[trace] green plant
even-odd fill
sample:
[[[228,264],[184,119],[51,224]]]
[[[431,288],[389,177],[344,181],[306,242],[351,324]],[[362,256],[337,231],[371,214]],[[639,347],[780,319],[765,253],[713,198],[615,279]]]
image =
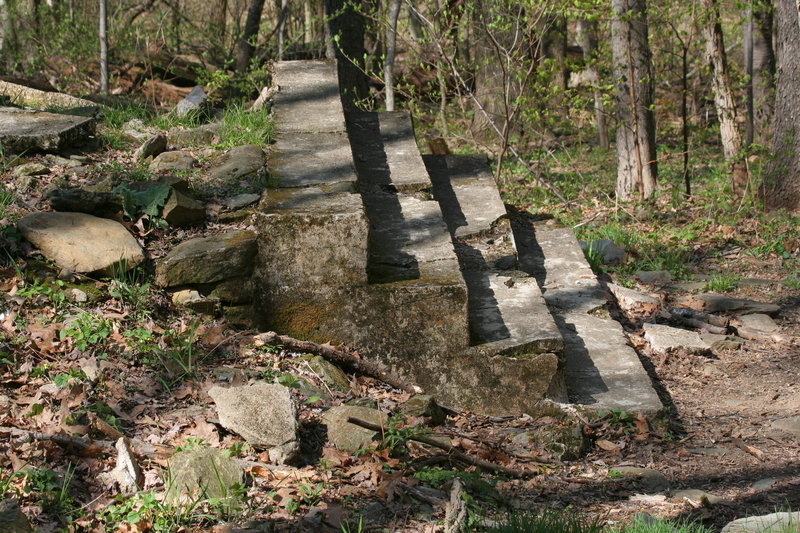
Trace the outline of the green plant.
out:
[[[58,308],[63,307],[67,300],[66,296],[63,291],[64,282],[60,280],[46,281],[38,279],[34,279],[32,283],[24,285],[18,289],[17,294],[22,297],[35,301],[39,298],[43,298],[51,303]]]
[[[186,439],[186,443],[175,447],[174,453],[178,453],[184,451],[195,449],[201,447],[208,447],[209,445],[204,438],[188,437]]]
[[[629,412],[619,408],[612,408],[607,411],[599,413],[601,418],[607,420],[610,427],[615,429],[630,428],[635,427],[635,415]]]
[[[264,145],[268,144],[274,125],[267,109],[263,108],[258,110],[247,110],[241,105],[234,105],[227,108],[218,132],[221,141],[215,147],[226,149],[247,144]]]
[[[417,425],[409,427],[402,427],[404,420],[402,416],[396,415],[389,418],[386,425],[379,447],[383,449],[387,449],[393,452],[414,436],[421,436],[429,433],[429,431],[424,429]]]
[[[319,482],[314,485],[309,485],[305,483],[301,483],[299,487],[303,499],[303,503],[309,506],[316,505],[321,500],[322,494],[324,491],[324,487],[323,483]]]
[[[14,202],[16,197],[12,191],[8,191],[5,187],[0,187],[0,219],[6,218],[6,208]],[[2,160],[2,155],[0,152],[0,160]]]
[[[687,520],[675,521],[667,521],[657,520],[647,517],[637,516],[631,524],[619,528],[611,529],[609,533],[710,533],[711,530],[699,524]]]
[[[278,379],[278,383],[288,388],[300,388],[301,384],[301,380],[299,377],[292,374],[282,374]]]
[[[590,520],[574,512],[566,511],[545,511],[537,513],[532,511],[514,512],[504,520],[499,520],[500,524],[496,526],[487,527],[481,530],[490,533],[600,533],[603,529],[597,520]]]
[[[584,256],[593,272],[598,273],[604,272],[604,265],[605,255],[602,249],[598,247],[594,241],[590,241],[584,249]]]
[[[171,187],[167,184],[161,183],[153,185],[142,190],[132,190],[126,182],[114,187],[113,192],[119,195],[122,199],[124,213],[130,220],[134,221],[138,220],[141,216],[146,215],[152,219],[158,217],[171,192]]]
[[[719,292],[730,292],[736,288],[736,283],[740,278],[740,276],[736,275],[714,274],[705,285],[704,290]]]
[[[69,487],[74,473],[75,467],[69,464],[63,476],[52,470],[46,469],[36,469],[26,468],[21,471],[25,477],[23,492],[28,496],[37,500],[43,512],[59,518],[64,523],[69,523],[79,514],[80,508],[69,493]]]
[[[112,329],[110,321],[99,317],[89,312],[81,312],[72,319],[66,322],[64,327],[59,333],[59,339],[71,339],[78,350],[82,351],[86,351],[90,346],[95,347],[105,342],[110,336]]]
[[[53,383],[59,387],[64,387],[70,384],[70,383],[83,381],[87,379],[86,375],[81,369],[70,369],[68,373],[64,373],[58,374],[52,377]]]
[[[363,516],[359,516],[359,520],[355,526],[354,525],[355,529],[352,529],[350,523],[341,524],[341,533],[362,533],[364,525],[363,522]]]

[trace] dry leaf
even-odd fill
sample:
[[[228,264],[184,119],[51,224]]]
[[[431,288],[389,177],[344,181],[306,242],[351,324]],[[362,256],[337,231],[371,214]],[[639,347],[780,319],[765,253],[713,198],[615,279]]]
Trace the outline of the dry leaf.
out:
[[[649,427],[646,417],[642,413],[638,413],[635,419],[635,424],[636,432],[635,439],[643,441],[648,439],[650,434]]]
[[[608,440],[604,439],[600,439],[596,441],[596,445],[603,450],[616,453],[620,452],[621,448],[620,446]]]

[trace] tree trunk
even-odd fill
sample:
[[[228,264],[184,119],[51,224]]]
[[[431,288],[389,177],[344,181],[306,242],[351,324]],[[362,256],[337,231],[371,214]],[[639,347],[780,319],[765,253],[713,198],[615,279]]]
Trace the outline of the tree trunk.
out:
[[[278,48],[277,55],[277,59],[280,61],[284,59],[285,51],[286,20],[288,15],[288,0],[281,0],[280,5],[277,24],[277,44]]]
[[[748,146],[754,142],[764,145],[768,143],[768,128],[774,102],[774,96],[775,58],[772,44],[773,22],[773,8],[771,0],[759,0],[754,2],[750,10],[744,39],[745,55],[745,69],[749,79],[747,89],[748,96],[747,101],[748,118],[745,144]]]
[[[109,90],[108,83],[108,57],[107,34],[107,23],[106,0],[99,0],[99,33],[100,55],[100,92],[105,95],[107,95]]]
[[[209,20],[207,28],[208,36],[210,43],[209,47],[216,61],[220,61],[224,59],[225,55],[227,16],[227,11],[228,5],[227,0],[213,0],[211,3]]]
[[[650,51],[648,43],[648,31],[645,0],[612,0],[612,56],[618,124],[616,137],[618,166],[617,177],[617,198],[624,200],[631,199],[637,192],[640,199],[652,197],[657,187],[657,170],[655,136],[655,121],[652,109],[654,90]]]
[[[239,41],[235,68],[237,73],[242,74],[246,73],[249,68],[251,59],[255,49],[254,42],[257,38],[264,4],[264,0],[252,0],[248,9],[244,30]]]
[[[777,57],[779,68],[776,87],[775,106],[772,124],[772,157],[767,163],[762,191],[766,206],[771,209],[786,208],[793,211],[800,209],[800,135],[797,116],[800,103],[800,11],[793,0],[776,0],[777,40]]]
[[[742,154],[743,140],[737,121],[737,112],[735,99],[728,71],[724,42],[717,0],[701,0],[701,6],[705,19],[702,24],[704,36],[706,43],[706,58],[710,66],[715,105],[720,123],[720,133],[724,157],[731,170],[731,181],[734,194],[739,195],[743,194],[749,182],[748,171]]]
[[[589,21],[585,19],[579,19],[577,22],[577,38],[582,50],[585,66],[588,76],[592,81],[593,87],[594,105],[596,124],[598,135],[598,141],[601,148],[608,149],[610,144],[609,142],[608,129],[605,112],[603,108],[602,97],[602,93],[599,86],[600,81],[598,72],[596,67],[597,57],[597,23],[594,21]]]
[[[395,57],[397,33],[397,25],[400,8],[401,0],[392,0],[389,9],[389,18],[386,39],[387,43],[386,48],[386,53],[383,67],[384,71],[386,106],[387,111],[395,111],[394,85],[393,70]]]

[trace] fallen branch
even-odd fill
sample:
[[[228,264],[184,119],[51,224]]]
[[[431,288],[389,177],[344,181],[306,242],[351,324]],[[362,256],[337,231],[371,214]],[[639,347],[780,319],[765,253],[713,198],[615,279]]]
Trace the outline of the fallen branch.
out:
[[[783,334],[766,332],[748,327],[741,326],[736,328],[737,335],[747,340],[760,341],[768,341],[787,345],[791,344],[791,338]]]
[[[56,434],[51,434],[35,431],[12,427],[0,427],[0,436],[9,436],[17,438],[27,438],[33,440],[48,440],[66,448],[72,448],[82,452],[95,448],[106,451],[115,451],[114,443],[110,441],[89,441],[85,439]]]
[[[725,328],[729,325],[729,321],[727,318],[693,309],[679,307],[671,309],[671,313],[672,317],[683,319],[695,319],[714,326]]]
[[[453,458],[484,469],[503,473],[518,478],[531,477],[535,475],[535,472],[526,471],[507,467],[470,456],[456,450],[451,446],[442,443],[424,436],[418,436],[409,436],[408,439],[440,449],[447,451]],[[349,417],[347,422],[378,432],[382,432],[386,429],[378,425],[355,418]]]
[[[334,363],[347,367],[353,371],[382,381],[393,387],[412,393],[421,393],[422,389],[414,385],[409,384],[396,377],[384,372],[377,364],[363,360],[355,355],[326,344],[319,344],[308,341],[299,340],[285,335],[280,335],[274,332],[257,334],[256,338],[267,344],[280,345],[295,351],[312,353],[320,356]]]

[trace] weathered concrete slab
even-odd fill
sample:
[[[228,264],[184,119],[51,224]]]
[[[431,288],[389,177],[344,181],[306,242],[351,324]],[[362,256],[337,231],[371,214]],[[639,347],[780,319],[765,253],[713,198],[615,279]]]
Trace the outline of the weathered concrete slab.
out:
[[[355,184],[357,178],[350,143],[345,132],[318,133],[289,133],[278,135],[270,150],[269,165],[271,177],[277,181],[281,187],[304,187],[312,185],[343,183]]]
[[[430,179],[416,144],[413,126],[410,115],[404,112],[347,112],[348,133],[353,145],[357,147],[355,161],[359,176],[361,189],[365,191],[394,192],[414,192],[431,188]]]
[[[370,222],[370,253],[369,274],[370,282],[379,283],[433,277],[448,277],[458,274],[458,261],[437,201],[423,200],[402,194],[372,193],[363,196],[366,212]]]
[[[60,108],[65,109],[74,108],[92,108],[99,109],[100,105],[94,102],[63,93],[38,90],[33,88],[0,80],[0,95],[8,97],[13,104],[37,109],[54,108]]]
[[[37,150],[57,152],[67,147],[83,144],[91,136],[95,133],[96,122],[94,118],[25,110],[15,108],[1,107],[0,112],[0,142],[7,153]]]
[[[681,298],[678,302],[680,305],[708,313],[729,313],[737,315],[741,315],[759,313],[770,315],[774,315],[780,310],[780,306],[776,304],[766,303],[744,299],[734,298],[712,293],[691,295]]]
[[[589,314],[605,304],[604,292],[593,274],[571,229],[544,222],[536,222],[520,217],[513,217],[512,221],[522,269],[535,276],[543,289],[546,300],[565,342],[564,354],[567,390],[569,401],[593,410],[605,410],[616,408],[647,413],[657,413],[662,406],[649,378],[636,353],[629,344],[620,323]]]
[[[273,116],[276,122],[276,129],[279,133],[296,132],[345,132],[345,127],[343,111],[339,92],[336,61],[316,60],[314,61],[286,61],[278,62],[275,67],[274,83],[279,87],[274,97]]]
[[[491,231],[494,225],[502,218],[506,216],[506,210],[498,191],[485,156],[427,155],[423,157],[433,186],[433,195],[439,202],[450,232],[457,238],[464,238]]]
[[[644,337],[655,351],[666,352],[678,349],[683,349],[690,353],[701,353],[708,352],[711,348],[711,344],[703,340],[698,332],[671,327],[666,325],[646,323],[644,325]]]
[[[497,353],[506,355],[525,354],[563,351],[564,343],[543,298],[535,279],[531,277],[510,276],[506,273],[487,271],[466,271],[462,273],[469,289],[469,316],[472,345],[485,345]]]

